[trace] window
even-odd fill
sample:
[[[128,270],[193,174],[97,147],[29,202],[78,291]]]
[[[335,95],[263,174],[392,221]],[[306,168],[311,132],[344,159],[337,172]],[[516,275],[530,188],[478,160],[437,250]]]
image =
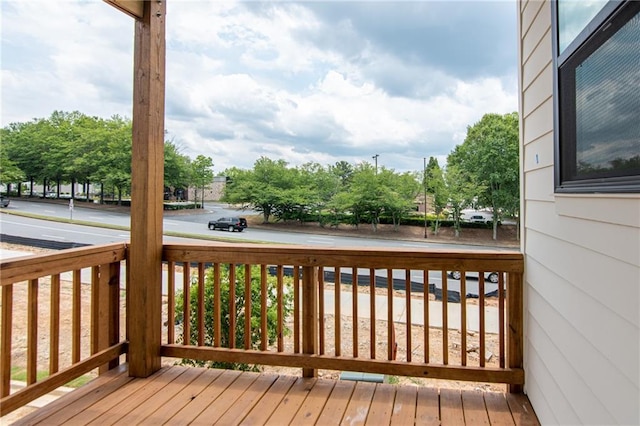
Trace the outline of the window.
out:
[[[555,164],[556,192],[640,192],[640,1],[578,2],[571,0],[557,0],[553,5],[554,54],[555,76],[555,99],[556,159]]]

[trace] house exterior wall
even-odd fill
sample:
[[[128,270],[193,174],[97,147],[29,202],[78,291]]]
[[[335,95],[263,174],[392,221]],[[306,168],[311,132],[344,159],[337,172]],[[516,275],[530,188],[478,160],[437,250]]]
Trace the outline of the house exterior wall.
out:
[[[525,390],[542,424],[640,424],[640,194],[554,194],[554,137],[551,2],[538,0],[518,0],[520,112],[521,126],[522,246],[525,256]]]

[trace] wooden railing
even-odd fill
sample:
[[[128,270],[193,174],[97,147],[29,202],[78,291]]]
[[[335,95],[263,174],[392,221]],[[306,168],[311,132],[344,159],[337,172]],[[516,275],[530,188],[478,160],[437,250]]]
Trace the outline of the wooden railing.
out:
[[[305,376],[314,376],[318,370],[351,371],[508,384],[512,392],[520,391],[525,379],[522,364],[522,286],[523,258],[520,253],[452,250],[352,249],[250,245],[164,245],[163,258],[169,272],[164,282],[167,306],[162,323],[166,326],[161,356],[206,361],[299,367]],[[96,368],[101,372],[116,366],[129,347],[120,313],[127,302],[121,281],[121,263],[128,260],[126,244],[111,244],[1,261],[0,402],[2,416]],[[26,369],[26,387],[12,393],[10,383],[13,368]],[[459,285],[459,301],[447,303],[453,284]],[[26,337],[12,334],[16,324],[26,324]],[[71,354],[60,354],[60,343],[71,341]],[[467,287],[477,286],[478,300],[467,298]],[[498,283],[492,285],[483,273],[497,272]],[[62,318],[60,306],[71,306],[71,318]],[[463,271],[460,281],[450,279],[448,271]],[[465,278],[468,271],[480,271],[477,281]],[[493,285],[495,297],[484,296]],[[47,348],[37,343],[48,340]]]
[[[120,355],[127,352],[127,342],[122,338],[120,328],[120,307],[124,297],[120,280],[121,262],[125,260],[127,251],[125,244],[108,245],[66,250],[58,253],[9,259],[0,262],[2,296],[0,336],[1,353],[0,360],[0,404],[2,416],[96,368],[101,372],[117,366]],[[12,393],[10,383],[13,369],[24,369],[26,373],[26,386]],[[26,336],[14,335],[14,327],[19,324],[26,324]],[[71,353],[60,353],[61,342],[70,342]],[[71,307],[71,318],[61,318],[62,306]],[[38,344],[43,340],[48,341],[47,348]],[[82,306],[90,302],[89,312]]]
[[[504,383],[514,392],[520,391],[524,381],[522,362],[522,288],[523,256],[515,252],[487,251],[311,248],[245,245],[203,246],[170,244],[164,246],[163,258],[169,269],[168,283],[167,340],[160,350],[163,356],[206,361],[301,367],[305,376],[315,376],[317,369],[366,372],[442,379]],[[286,319],[283,299],[286,271],[290,271],[293,296],[292,318]],[[275,341],[270,343],[267,309],[274,292],[277,310]],[[459,303],[447,303],[453,282],[448,271],[461,271]],[[472,283],[465,272],[477,271],[477,301],[471,301],[466,288]],[[492,271],[498,274],[494,297],[484,296],[491,284],[487,278]],[[244,336],[244,341],[236,341],[234,332],[224,338],[224,326]],[[259,282],[259,296],[251,293],[252,273]],[[222,296],[229,291],[227,315],[223,315]],[[174,309],[177,293],[179,300],[188,301],[178,313]],[[399,298],[405,313],[401,319],[394,310]],[[442,294],[443,303],[433,299],[432,293]],[[333,330],[333,339],[326,339],[327,330]],[[292,328],[292,336],[287,338],[283,331]],[[260,314],[251,315],[255,310],[253,304],[259,306]],[[207,305],[212,306],[211,315],[207,317]],[[377,315],[380,305],[384,305],[382,315]],[[472,361],[468,353],[478,354]],[[244,287],[244,291],[236,292],[236,287]],[[334,309],[326,309],[331,301]],[[476,330],[469,330],[472,322]],[[429,285],[436,280],[440,285]],[[212,291],[205,291],[208,284]]]

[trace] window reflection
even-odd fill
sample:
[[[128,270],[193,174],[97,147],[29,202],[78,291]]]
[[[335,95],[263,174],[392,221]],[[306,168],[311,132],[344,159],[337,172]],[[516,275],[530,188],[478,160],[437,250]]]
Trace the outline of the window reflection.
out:
[[[559,24],[558,35],[559,53],[562,53],[566,48],[580,33],[605,5],[609,0],[558,0],[558,26]]]
[[[638,116],[640,109],[640,35],[640,15],[636,15],[588,57],[575,69],[576,99],[576,158],[578,175],[585,175],[612,170],[631,170],[640,168],[640,121]]]

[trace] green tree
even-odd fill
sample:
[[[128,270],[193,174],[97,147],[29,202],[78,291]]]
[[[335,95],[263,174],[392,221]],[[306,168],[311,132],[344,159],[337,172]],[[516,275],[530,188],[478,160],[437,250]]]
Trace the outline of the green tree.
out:
[[[436,157],[430,157],[426,171],[426,184],[427,192],[431,195],[433,202],[433,208],[436,218],[433,224],[433,230],[436,235],[438,234],[440,226],[440,217],[447,207],[449,197],[446,188],[443,171],[440,167]]]
[[[201,208],[204,208],[204,192],[207,185],[211,184],[213,180],[213,162],[211,158],[202,155],[198,155],[191,165],[191,179],[195,186],[201,190],[202,202]]]
[[[7,185],[7,192],[9,192],[10,184],[15,183],[21,182],[24,178],[24,174],[16,164],[8,158],[7,150],[3,148],[0,151],[0,184]],[[2,139],[4,140],[5,129],[2,129]]]
[[[188,187],[191,180],[191,175],[192,167],[191,160],[188,156],[181,154],[178,146],[172,141],[165,141],[164,148],[164,186],[174,190],[179,188],[184,189]]]
[[[286,190],[296,184],[290,181],[291,175],[284,160],[275,161],[263,156],[255,161],[253,170],[243,170],[235,168],[228,169],[225,174],[231,179],[226,186],[222,201],[234,204],[241,204],[244,209],[250,207],[263,214],[263,222],[267,224],[274,213],[282,214],[282,206],[288,202]]]
[[[400,174],[395,173],[394,171],[383,167],[378,176],[383,194],[383,211],[391,217],[394,225],[394,229],[397,230],[402,219],[407,217],[410,212],[414,210],[415,206],[415,200],[420,190],[420,184],[415,173],[407,172]]]
[[[449,203],[452,209],[454,224],[455,236],[459,238],[460,232],[461,210],[471,205],[477,194],[485,188],[467,179],[467,176],[462,172],[458,166],[454,165],[448,165],[446,171],[444,178],[445,185],[448,196]]]
[[[230,336],[235,336],[236,347],[242,347],[245,339],[245,267],[236,266],[235,283],[234,311],[230,311],[231,296],[229,274],[229,265],[223,264],[220,268],[220,308],[221,315],[220,334],[221,347],[230,347]],[[262,340],[261,329],[261,310],[262,304],[260,267],[253,265],[250,270],[251,304],[251,321],[250,333],[251,349],[258,349]],[[205,334],[204,345],[212,346],[215,338],[214,329],[214,269],[210,268],[206,271],[204,287],[205,298],[204,313]],[[267,345],[273,345],[277,338],[278,302],[277,278],[268,274],[266,299],[267,311]],[[181,342],[193,345],[198,345],[198,280],[193,278],[190,289],[190,328],[191,332],[188,342]],[[257,366],[250,366],[245,364],[184,359],[183,363],[189,365],[207,366],[211,368],[237,369],[244,370],[257,370]],[[289,277],[284,277],[282,296],[283,303],[282,307],[283,318],[287,318],[293,307],[293,279]],[[185,301],[183,292],[178,292],[176,299],[176,319],[184,319],[184,307]],[[230,317],[235,318],[235,327],[231,329]],[[285,327],[284,331],[287,335],[290,331]]]
[[[493,238],[497,239],[497,226],[504,211],[517,211],[519,207],[519,155],[518,132],[518,114],[516,112],[504,115],[494,114],[485,114],[480,121],[467,128],[467,135],[463,144],[457,146],[448,158],[448,164],[457,166],[469,181],[475,182],[484,189],[477,194],[479,205],[492,208],[493,214]]]

